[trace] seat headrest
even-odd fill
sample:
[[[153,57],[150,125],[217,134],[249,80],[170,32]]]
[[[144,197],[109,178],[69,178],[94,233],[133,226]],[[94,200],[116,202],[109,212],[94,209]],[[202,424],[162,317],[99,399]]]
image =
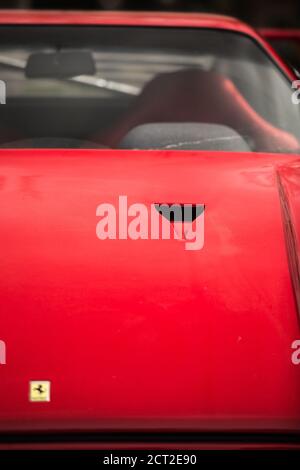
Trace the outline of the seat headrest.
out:
[[[191,123],[152,123],[138,126],[134,128],[124,137],[119,145],[120,149],[154,149],[177,150],[203,150],[226,151],[247,152],[251,151],[247,143],[239,134],[229,127],[213,124]]]

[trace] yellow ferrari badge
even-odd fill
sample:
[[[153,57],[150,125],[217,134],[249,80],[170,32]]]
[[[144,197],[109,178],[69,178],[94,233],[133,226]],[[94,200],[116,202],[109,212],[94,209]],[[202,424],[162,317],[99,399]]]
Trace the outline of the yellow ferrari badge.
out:
[[[50,381],[30,381],[29,388],[29,400],[33,402],[49,402],[50,400]]]

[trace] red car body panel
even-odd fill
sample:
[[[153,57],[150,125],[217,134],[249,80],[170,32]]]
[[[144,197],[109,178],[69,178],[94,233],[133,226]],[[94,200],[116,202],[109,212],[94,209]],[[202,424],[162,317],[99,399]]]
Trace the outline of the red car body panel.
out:
[[[0,409],[0,427],[1,431],[138,429],[165,430],[300,430],[300,369],[291,362],[291,343],[299,337],[299,320],[287,256],[277,171],[299,168],[299,158],[285,155],[233,154],[202,152],[164,152],[7,150],[1,152],[0,168],[1,182],[1,334],[9,346],[7,365],[1,369]],[[201,251],[186,251],[178,240],[97,240],[95,208],[102,202],[117,204],[119,194],[127,194],[129,203],[140,201],[147,205],[161,201],[205,203],[205,245]],[[34,379],[52,381],[52,398],[50,403],[30,403],[28,399],[28,383]],[[288,196],[295,209],[299,206],[299,187],[285,180],[290,192]],[[293,223],[299,238],[299,211],[295,210]]]
[[[291,29],[271,28],[263,28],[259,29],[259,31],[262,36],[269,40],[276,39],[281,40],[279,39],[296,40],[300,40],[300,30],[298,29]]]
[[[0,368],[0,433],[140,431],[163,432],[300,432],[300,368],[291,363],[292,343],[300,337],[297,281],[293,267],[299,265],[300,216],[299,156],[246,153],[92,150],[0,150],[0,157],[0,287],[1,338],[8,344],[6,366]],[[149,206],[156,202],[205,203],[205,245],[201,251],[186,251],[178,240],[98,240],[96,236],[96,207],[103,202],[117,204],[118,195],[128,195],[129,203],[141,202]],[[249,27],[233,19],[206,15],[124,13],[2,12],[0,24],[78,24],[167,26],[226,29],[253,36],[291,80],[295,76],[266,42]],[[28,398],[29,380],[50,380],[52,385],[51,402],[31,403]],[[287,221],[293,227],[292,235],[286,229]],[[291,236],[294,246],[287,246]]]
[[[259,31],[262,36],[271,44],[284,59],[288,63],[299,71],[299,67],[300,59],[300,29],[291,29],[269,28],[263,28],[259,30]],[[298,71],[297,78],[299,80],[299,73]]]

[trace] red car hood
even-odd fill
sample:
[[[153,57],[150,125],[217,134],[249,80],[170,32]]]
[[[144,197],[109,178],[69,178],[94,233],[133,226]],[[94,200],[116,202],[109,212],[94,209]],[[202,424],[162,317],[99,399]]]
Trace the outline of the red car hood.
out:
[[[102,430],[106,429],[239,430],[300,430],[300,367],[292,363],[292,343],[300,337],[296,297],[297,281],[293,267],[299,263],[300,205],[300,158],[286,155],[232,154],[205,152],[172,152],[78,151],[36,150],[24,151],[2,150],[0,158],[0,339],[6,343],[6,365],[0,365],[0,431],[17,430]],[[205,204],[205,242],[202,251],[187,251],[179,240],[99,240],[96,236],[96,207],[103,202],[118,204],[118,195],[127,195],[129,203],[181,202]],[[51,381],[51,400],[46,403],[29,402],[28,391],[31,380]],[[294,244],[287,251],[289,232],[283,227],[291,227]]]

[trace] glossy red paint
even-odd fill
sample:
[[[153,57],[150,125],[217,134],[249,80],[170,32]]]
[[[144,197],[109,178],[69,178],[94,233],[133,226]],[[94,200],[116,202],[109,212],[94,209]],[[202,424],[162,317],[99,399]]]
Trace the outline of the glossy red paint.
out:
[[[96,11],[92,12],[74,11],[35,11],[30,10],[26,11],[18,10],[1,10],[0,24],[82,24],[105,25],[129,25],[167,27],[190,27],[203,28],[207,27],[211,28],[232,29],[245,34],[256,35],[252,28],[239,20],[234,18],[218,15],[193,13],[195,14],[179,13],[149,12],[106,12]]]
[[[26,151],[2,150],[0,154],[1,266],[1,336],[7,345],[7,365],[1,367],[0,408],[0,431],[135,430],[189,430],[300,431],[300,368],[291,363],[291,343],[300,336],[299,324],[286,250],[277,175],[277,167],[293,168],[300,163],[298,156],[199,152],[159,152],[31,150]],[[119,194],[127,194],[130,202],[150,203],[160,201],[205,203],[205,247],[199,252],[185,251],[183,244],[175,240],[101,241],[96,238],[96,206],[102,202],[117,204]],[[28,382],[35,379],[52,381],[51,403],[30,403],[28,399]]]
[[[300,44],[300,29],[291,29],[269,28],[263,28],[259,30],[260,34],[276,48],[276,46],[282,47],[281,40],[283,44],[287,42],[295,45],[296,46],[298,42]],[[292,63],[297,68],[298,61],[295,52],[291,54],[283,48],[281,54],[287,62]],[[292,75],[294,74],[294,80],[299,79],[298,74],[297,76],[293,70]],[[275,50],[272,52],[276,54]]]
[[[296,40],[300,40],[300,29],[293,29],[271,28],[260,28],[259,31],[261,35],[268,39],[279,39]]]
[[[299,165],[299,156],[200,152],[130,152],[111,150],[0,150],[0,157],[0,336],[7,344],[7,364],[0,367],[0,432],[81,432],[113,430],[192,431],[300,431],[300,367],[291,363],[291,343],[300,337],[299,321],[287,251],[278,174],[281,172],[291,210],[295,239],[300,241],[299,193],[293,177]],[[96,206],[102,202],[117,203],[118,195],[129,195],[129,202],[151,203],[161,201],[205,203],[205,248],[198,252],[185,251],[183,244],[177,241],[101,241],[96,238]],[[216,16],[150,13],[12,12],[1,12],[0,24],[79,24],[202,27],[232,30],[253,37],[292,80],[294,75],[263,39],[249,27],[235,20]],[[28,399],[28,383],[35,379],[52,381],[52,394],[50,403],[30,403]]]
[[[280,190],[280,195],[285,231],[287,248],[291,274],[300,321],[300,166],[298,162],[294,164],[278,168],[278,182]]]

